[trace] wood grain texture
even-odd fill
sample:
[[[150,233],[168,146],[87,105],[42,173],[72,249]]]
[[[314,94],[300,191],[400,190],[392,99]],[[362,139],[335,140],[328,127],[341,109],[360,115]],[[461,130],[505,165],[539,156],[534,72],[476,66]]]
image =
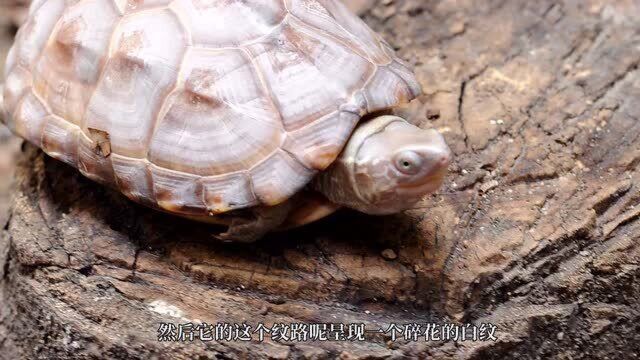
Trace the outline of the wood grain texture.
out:
[[[398,112],[417,124],[442,130],[456,157],[446,189],[407,213],[382,219],[345,212],[305,228],[271,236],[252,246],[225,246],[210,242],[210,228],[134,206],[120,195],[93,184],[63,164],[26,147],[20,157],[12,212],[0,239],[0,304],[0,358],[81,356],[85,358],[135,359],[153,356],[177,358],[358,358],[511,359],[534,358],[633,359],[638,356],[640,309],[640,167],[640,37],[637,2],[586,0],[544,1],[440,1],[398,0],[375,6],[364,18],[415,67],[426,94]],[[395,323],[435,321],[491,322],[497,325],[499,342],[428,342],[388,344],[384,337],[371,337],[362,343],[157,343],[156,333],[159,321],[182,322],[186,319],[214,322],[362,322],[373,328]],[[180,310],[176,318],[156,310],[159,300]]]

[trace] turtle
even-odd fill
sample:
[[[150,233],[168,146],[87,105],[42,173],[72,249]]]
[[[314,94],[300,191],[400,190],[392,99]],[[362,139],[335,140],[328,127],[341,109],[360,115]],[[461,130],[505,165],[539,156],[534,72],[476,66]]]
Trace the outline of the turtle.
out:
[[[30,4],[28,16],[8,54],[4,76],[3,95],[4,123],[16,134],[39,147],[50,156],[71,165],[91,180],[116,189],[134,202],[186,218],[225,225],[226,229],[211,234],[224,241],[253,242],[271,231],[305,225],[344,207],[374,215],[394,214],[410,208],[443,184],[452,155],[443,137],[436,129],[423,129],[388,111],[421,95],[423,90],[409,64],[399,58],[394,49],[338,0],[36,0]]]

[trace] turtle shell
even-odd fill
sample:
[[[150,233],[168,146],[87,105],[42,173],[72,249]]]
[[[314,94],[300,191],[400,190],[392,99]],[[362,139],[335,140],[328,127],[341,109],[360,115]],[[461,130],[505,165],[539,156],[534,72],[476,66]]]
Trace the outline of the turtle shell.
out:
[[[338,0],[36,0],[31,5],[28,19],[19,32],[6,64],[4,99],[7,125],[17,134],[43,149],[47,154],[78,168],[87,178],[115,187],[134,201],[182,215],[217,214],[248,207],[281,203],[303,188],[317,172],[325,169],[337,158],[363,114],[395,106],[419,96],[421,89],[413,74],[386,43]]]

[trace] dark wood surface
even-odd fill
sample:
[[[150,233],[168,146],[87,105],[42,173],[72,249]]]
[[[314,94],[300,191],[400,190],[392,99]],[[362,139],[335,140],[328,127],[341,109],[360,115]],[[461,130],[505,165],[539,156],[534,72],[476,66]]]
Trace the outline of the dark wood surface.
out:
[[[640,168],[640,4],[635,0],[499,1],[455,1],[395,0],[378,2],[364,13],[365,20],[385,37],[416,70],[427,94],[398,112],[419,125],[442,130],[457,159],[444,189],[404,214],[379,219],[346,211],[302,229],[272,235],[253,245],[222,245],[211,241],[211,228],[138,207],[117,194],[93,183],[28,145],[18,155],[12,204],[0,238],[0,358],[172,358],[311,358],[562,359],[634,359],[640,356]],[[496,324],[498,342],[390,342],[384,335],[368,336],[364,342],[157,342],[160,322],[184,323],[193,321],[240,323],[364,323],[369,328],[386,328],[392,323],[447,322]]]

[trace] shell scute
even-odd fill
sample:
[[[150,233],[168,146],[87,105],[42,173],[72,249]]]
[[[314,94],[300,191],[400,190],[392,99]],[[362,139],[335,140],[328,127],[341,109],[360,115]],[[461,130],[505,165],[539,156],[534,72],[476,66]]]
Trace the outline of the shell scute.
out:
[[[110,157],[114,171],[117,175],[117,184],[120,190],[124,195],[133,200],[148,205],[156,205],[153,187],[153,182],[151,174],[149,170],[149,163],[145,160],[128,158],[113,153]]]
[[[78,157],[78,169],[83,175],[97,182],[108,185],[115,184],[115,180],[111,156],[105,157],[98,151],[96,142],[87,136],[84,132],[80,131],[79,134]]]
[[[108,0],[86,0],[72,7],[66,11],[54,30],[52,37],[44,49],[34,68],[34,87],[39,95],[46,100],[54,114],[76,125],[80,124],[91,95],[100,75],[103,64],[105,60],[113,29],[119,16],[112,3]]]
[[[380,65],[389,63],[392,59],[386,52],[379,36],[372,30],[359,18],[353,15],[347,7],[339,0],[286,0],[287,7],[293,15],[308,24],[314,27],[317,31],[327,33],[348,46],[355,52],[367,58],[376,64]]]
[[[16,108],[13,117],[14,117],[13,128],[10,127],[16,134],[39,147],[42,145],[42,134],[44,126],[48,116],[50,115],[44,104],[37,97],[33,92],[27,92]]]
[[[407,88],[411,94],[406,101],[410,101],[410,100],[419,96],[422,94],[422,87],[416,78],[412,71],[410,71],[410,65],[399,59],[396,59],[387,66],[393,73],[404,81]]]
[[[94,128],[110,133],[113,151],[126,157],[145,158],[152,131],[155,125],[157,114],[164,101],[165,97],[175,85],[183,53],[187,43],[184,36],[184,32],[175,16],[168,9],[134,14],[126,17],[116,29],[115,43],[101,79],[89,103],[83,123],[83,129]]]
[[[338,111],[318,120],[313,123],[298,130],[288,133],[287,138],[282,147],[290,153],[295,154],[298,159],[309,168],[322,171],[327,168],[337,157],[361,116],[351,113],[342,111]]]
[[[50,156],[77,168],[78,156],[78,145],[80,133],[80,129],[76,126],[65,120],[56,116],[48,116],[45,122],[42,135],[42,150]]]
[[[246,172],[240,172],[213,177],[202,178],[201,181],[203,188],[204,201],[210,214],[217,214],[253,206],[259,203],[252,191],[252,185],[249,177]]]
[[[15,66],[5,79],[4,90],[4,97],[3,101],[4,110],[9,114],[15,114],[16,107],[27,91],[31,90],[32,84],[32,77],[30,72],[21,66]],[[11,127],[13,126],[8,124],[15,123],[15,116],[8,116],[5,120],[8,126]]]
[[[282,150],[278,150],[259,164],[250,170],[253,189],[253,191],[262,204],[269,205],[276,205],[286,200],[305,186],[314,173],[303,165],[289,154]]]
[[[337,110],[339,105],[349,101],[352,93],[363,86],[374,71],[375,66],[346,47],[330,38],[322,35],[291,17],[264,40],[251,44],[248,48],[264,78],[269,91],[280,111],[285,129],[291,131],[298,129]]]
[[[14,67],[16,64],[17,58],[16,60],[17,56],[16,46],[12,46],[8,51],[4,66],[4,79],[6,79],[12,71]]]
[[[364,91],[364,96],[366,100],[368,112],[372,112],[393,107],[398,104],[405,103],[416,97],[415,91],[419,91],[419,85],[416,86],[410,85],[389,66],[380,66],[375,75],[367,85]]]
[[[422,90],[407,65],[396,57],[392,48],[336,0],[34,0],[27,23],[21,30],[7,60],[4,99],[9,118],[5,121],[16,132],[56,158],[76,166],[86,176],[101,183],[118,187],[123,194],[137,202],[183,215],[214,215],[251,206],[280,204],[302,189],[318,171],[326,169],[337,157],[363,114],[395,106],[416,97]]]
[[[28,14],[31,15],[37,10],[39,9],[41,5],[46,1],[44,0],[32,0],[29,5]]]
[[[174,0],[113,0],[116,6],[121,14],[129,14],[141,11],[153,9],[160,8],[164,7],[170,4]]]
[[[17,63],[29,69],[38,57],[49,38],[54,27],[64,11],[67,4],[64,0],[47,0],[37,8],[20,29],[17,35],[16,49]]]
[[[270,33],[274,27],[281,23],[287,13],[282,1],[248,0],[177,0],[171,4],[171,8],[182,18],[188,19],[194,45],[217,48],[228,47],[236,47]]]
[[[152,176],[154,196],[159,207],[170,212],[185,215],[196,215],[206,213],[206,207],[203,201],[202,188],[198,176],[174,171],[151,164],[149,168]]]
[[[179,171],[206,176],[212,176],[247,170],[273,152],[280,144],[282,138],[280,121],[277,113],[261,86],[250,61],[241,50],[217,50],[195,49],[186,56],[180,81],[182,85],[171,94],[165,103],[165,107],[152,138],[148,157],[150,161],[157,165]],[[210,67],[211,62],[217,63],[217,67]]]

